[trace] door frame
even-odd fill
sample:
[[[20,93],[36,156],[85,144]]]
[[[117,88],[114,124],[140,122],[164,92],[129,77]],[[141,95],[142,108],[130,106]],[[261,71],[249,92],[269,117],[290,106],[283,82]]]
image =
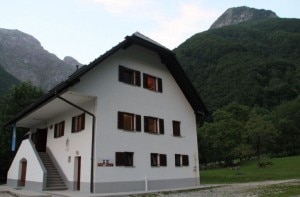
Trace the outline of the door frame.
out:
[[[20,168],[19,175],[18,186],[24,187],[26,183],[26,179],[27,167],[27,160],[23,158],[20,162]]]
[[[81,175],[81,156],[75,156],[74,161],[74,190],[76,190],[80,191]]]

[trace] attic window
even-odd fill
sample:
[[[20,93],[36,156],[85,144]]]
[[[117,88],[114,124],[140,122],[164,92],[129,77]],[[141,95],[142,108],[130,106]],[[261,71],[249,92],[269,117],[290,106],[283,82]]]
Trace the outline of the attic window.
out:
[[[119,68],[119,81],[122,82],[132,85],[139,86],[141,85],[141,76],[140,72],[132,69],[130,69],[120,65]]]
[[[150,90],[158,92],[162,92],[162,79],[157,77],[152,76],[144,73],[143,76],[143,87]]]

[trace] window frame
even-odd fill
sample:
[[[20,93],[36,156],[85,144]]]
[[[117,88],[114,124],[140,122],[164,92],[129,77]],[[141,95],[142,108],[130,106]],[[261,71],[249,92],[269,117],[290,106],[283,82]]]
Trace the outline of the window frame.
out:
[[[141,132],[141,115],[139,115],[131,113],[118,111],[118,129],[126,131],[135,132],[133,131],[140,132]],[[129,128],[125,127],[125,120],[124,116],[128,116],[132,117],[131,128]]]
[[[155,77],[155,76],[144,73],[143,74],[143,86],[144,88],[155,92],[159,92],[162,93],[163,91],[162,79],[158,77]],[[154,81],[153,86],[155,87],[150,86],[148,82],[149,82],[148,79],[150,79]]]
[[[118,166],[130,167],[134,167],[134,152],[116,152],[115,155],[115,165]]]
[[[141,85],[141,72],[124,66],[120,65],[119,66],[119,82],[122,82],[126,84],[140,87]],[[126,76],[127,75],[128,75],[130,79],[129,81]]]
[[[163,135],[164,133],[164,120],[156,117],[148,116],[144,116],[144,132],[152,134]],[[153,121],[152,125],[153,124],[154,124],[152,128],[154,129],[150,129],[151,124],[150,126],[151,121]]]
[[[166,167],[167,165],[167,156],[166,154],[154,153],[150,153],[150,161],[151,167]]]
[[[54,138],[58,138],[64,136],[65,122],[66,121],[62,121],[57,123],[54,125]]]
[[[189,166],[189,155],[179,154],[175,154],[175,167],[184,167]]]
[[[72,124],[71,133],[76,133],[81,131],[85,129],[85,113],[82,113],[82,114],[72,117]]]
[[[174,137],[182,137],[181,132],[181,123],[182,122],[178,121],[173,120],[172,122],[173,134]]]

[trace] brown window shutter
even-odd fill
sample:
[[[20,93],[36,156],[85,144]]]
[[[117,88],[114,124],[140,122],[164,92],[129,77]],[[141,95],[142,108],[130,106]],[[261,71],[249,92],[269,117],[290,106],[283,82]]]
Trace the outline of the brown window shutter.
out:
[[[152,153],[150,154],[151,166],[158,166],[157,159],[157,154],[156,153]]]
[[[158,92],[162,92],[163,90],[162,83],[162,79],[161,78],[157,78],[158,88]]]
[[[75,124],[76,120],[75,122],[76,118],[77,117],[72,117],[72,127],[71,132],[73,133],[77,131],[75,131],[76,125]]]
[[[148,118],[146,115],[144,118],[144,130],[145,132],[149,132],[149,127]]]
[[[159,119],[159,132],[160,134],[164,134],[164,120],[163,119]]]
[[[58,126],[58,124],[55,124],[54,129],[54,138],[57,138]]]
[[[124,166],[125,162],[125,154],[122,152],[116,152],[116,156],[115,160],[116,166]]]
[[[141,116],[139,115],[135,115],[135,119],[136,123],[135,121],[136,127],[136,131],[141,131]]]
[[[82,116],[82,120],[81,124],[82,126],[81,130],[84,130],[85,128],[85,113],[84,113],[80,116]]]
[[[143,76],[143,86],[144,88],[148,88],[147,81],[147,79],[148,75],[144,73]]]
[[[141,86],[141,73],[139,71],[135,71],[135,85],[137,86]]]
[[[185,166],[189,166],[189,160],[188,155],[182,155],[182,165]]]
[[[65,125],[65,121],[63,121],[62,124],[62,132],[61,136],[65,135],[64,134]]]
[[[124,155],[125,158],[124,161],[125,166],[133,166],[133,152],[125,152]]]
[[[123,82],[124,80],[123,79],[124,67],[120,65],[119,66],[119,81]]]
[[[181,136],[180,129],[180,122],[178,121],[173,121],[173,136]]]
[[[167,158],[166,154],[160,154],[160,166],[167,166]]]
[[[182,155],[176,154],[175,155],[175,166],[181,166],[181,160],[180,162],[181,158],[180,160],[181,156]]]
[[[123,123],[124,122],[123,119],[123,113],[122,112],[118,112],[118,127],[119,129],[123,129],[124,128]]]

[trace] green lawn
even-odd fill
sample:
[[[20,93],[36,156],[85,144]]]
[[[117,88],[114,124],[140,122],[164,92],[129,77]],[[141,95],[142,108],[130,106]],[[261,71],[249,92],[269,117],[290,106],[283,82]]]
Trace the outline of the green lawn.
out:
[[[261,188],[258,188],[254,189],[252,193],[256,195],[254,196],[267,197],[286,197],[295,196],[299,196],[300,192],[300,182],[293,182],[295,183],[286,184],[282,184],[278,185],[278,184],[275,185],[265,186]]]
[[[232,170],[231,168],[224,168],[220,169],[204,170],[200,171],[201,184],[229,183],[238,183],[271,180],[298,179],[300,179],[300,156],[295,156],[293,157],[288,157],[268,159],[264,159],[264,161],[270,161],[274,164],[272,166],[268,166],[261,168],[257,166],[257,161],[248,161],[241,164],[240,168],[236,170]]]

